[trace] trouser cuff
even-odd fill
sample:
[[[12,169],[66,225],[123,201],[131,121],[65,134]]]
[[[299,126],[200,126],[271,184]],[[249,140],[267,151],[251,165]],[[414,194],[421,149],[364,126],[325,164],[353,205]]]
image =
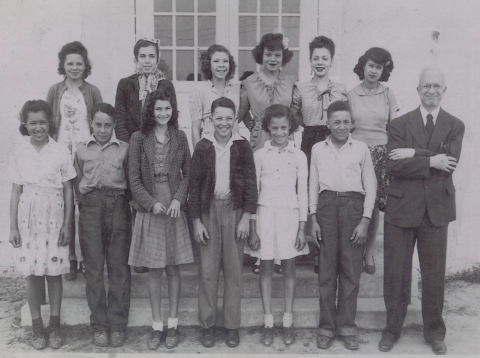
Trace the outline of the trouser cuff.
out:
[[[323,327],[319,327],[318,330],[319,335],[322,335],[327,337],[331,337],[331,338],[335,337],[335,332],[333,330]]]
[[[347,326],[345,327],[341,327],[337,329],[337,335],[340,336],[354,336],[357,334],[357,330],[356,326]]]

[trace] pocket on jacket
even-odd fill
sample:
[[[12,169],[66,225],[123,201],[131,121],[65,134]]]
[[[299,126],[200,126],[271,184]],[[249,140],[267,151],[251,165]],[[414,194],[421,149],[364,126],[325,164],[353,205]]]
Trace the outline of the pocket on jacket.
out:
[[[399,198],[401,198],[403,195],[403,190],[396,188],[392,187],[388,187],[386,191],[386,192],[389,196],[393,196]]]

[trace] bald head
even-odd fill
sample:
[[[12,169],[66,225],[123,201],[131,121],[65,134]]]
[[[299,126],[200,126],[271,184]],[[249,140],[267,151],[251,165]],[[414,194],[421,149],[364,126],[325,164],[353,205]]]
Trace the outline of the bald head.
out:
[[[438,108],[445,92],[447,88],[445,84],[445,76],[443,72],[437,68],[426,68],[421,72],[417,89],[423,106],[427,111],[431,112]]]

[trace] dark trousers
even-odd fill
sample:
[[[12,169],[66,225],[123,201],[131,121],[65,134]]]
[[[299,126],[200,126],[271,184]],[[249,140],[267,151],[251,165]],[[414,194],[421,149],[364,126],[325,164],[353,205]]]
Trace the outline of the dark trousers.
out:
[[[124,196],[107,196],[105,191],[96,190],[84,195],[80,211],[85,253],[86,273],[86,295],[91,314],[90,319],[91,325],[95,331],[111,330],[111,332],[124,330],[128,321],[131,287],[131,274],[128,259],[131,240],[131,215],[128,203]],[[107,263],[108,277],[108,305],[103,276],[105,258]]]
[[[319,203],[317,207],[317,220],[320,226],[322,239],[319,260],[320,323],[319,328],[319,333],[329,337],[334,337],[336,333],[340,336],[350,336],[356,334],[355,320],[357,305],[357,298],[359,290],[359,282],[363,266],[363,255],[364,247],[354,248],[351,244],[352,233],[362,218],[364,197],[361,193],[338,193],[348,196],[339,196],[334,192],[322,191],[319,196]],[[338,300],[337,297],[337,280],[338,282]]]
[[[444,287],[448,225],[437,227],[432,225],[427,210],[420,225],[414,228],[405,228],[393,225],[385,222],[384,237],[384,297],[387,313],[387,323],[382,336],[395,342],[399,339],[410,299],[410,291],[412,271],[412,259],[415,243],[417,243],[422,281],[422,311],[424,330],[424,337],[427,342],[444,340],[446,329],[442,316],[444,297]]]
[[[206,245],[198,245],[200,258],[199,269],[199,292],[198,296],[199,318],[200,324],[205,328],[210,328],[216,324],[217,316],[217,296],[219,275],[222,262],[223,260],[224,286],[223,306],[224,326],[228,329],[236,329],[240,327],[241,311],[241,286],[244,244],[244,240],[236,241],[236,226],[242,215],[242,209],[233,210],[233,204],[231,200],[220,200],[213,199],[208,214],[202,214],[202,222],[210,235]]]

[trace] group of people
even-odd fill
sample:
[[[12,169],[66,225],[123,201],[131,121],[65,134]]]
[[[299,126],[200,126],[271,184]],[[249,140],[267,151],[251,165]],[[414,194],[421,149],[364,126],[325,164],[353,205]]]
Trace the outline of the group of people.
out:
[[[186,134],[178,128],[178,112],[175,88],[159,68],[160,48],[158,40],[139,39],[133,49],[137,72],[119,81],[114,107],[103,102],[99,89],[84,80],[92,72],[86,48],[78,41],[64,45],[59,54],[59,73],[66,78],[51,87],[45,100],[27,101],[21,111],[20,132],[27,137],[16,148],[12,158],[11,241],[18,254],[17,266],[26,278],[28,302],[32,318],[34,349],[59,348],[63,342],[60,321],[63,273],[74,280],[78,266],[75,245],[74,203],[79,207],[79,237],[94,345],[118,347],[124,343],[130,305],[131,265],[138,272],[148,271],[148,289],[152,314],[152,328],[147,339],[148,349],[157,349],[163,342],[168,349],[178,345],[178,315],[181,281],[179,265],[194,262],[188,219],[192,221],[193,235],[199,254],[198,318],[203,330],[199,341],[206,347],[214,347],[217,318],[217,290],[220,268],[224,273],[223,324],[227,331],[226,345],[238,347],[241,312],[241,279],[244,252],[258,258],[252,270],[259,275],[264,321],[261,343],[269,347],[274,340],[271,296],[273,272],[282,272],[284,284],[283,342],[294,344],[293,309],[295,294],[295,257],[309,253],[305,232],[308,219],[318,255],[315,271],[319,274],[320,320],[316,346],[327,350],[337,335],[348,349],[359,349],[355,318],[361,272],[376,273],[372,249],[379,224],[379,211],[385,211],[385,269],[384,284],[387,324],[378,348],[388,352],[399,338],[409,301],[413,247],[418,244],[423,283],[422,300],[425,338],[438,355],[446,352],[442,311],[448,221],[455,220],[455,192],[451,176],[459,158],[464,130],[464,123],[440,109],[440,101],[446,89],[443,73],[431,68],[422,71],[417,89],[422,105],[397,119],[398,105],[393,91],[379,82],[387,82],[394,67],[389,51],[374,47],[361,56],[354,70],[362,83],[347,92],[345,86],[328,79],[336,48],[331,38],[316,36],[309,45],[312,79],[298,84],[281,70],[294,56],[282,34],[265,34],[251,53],[262,69],[244,77],[240,85],[231,82],[237,65],[226,47],[214,44],[200,58],[204,81],[191,93],[190,106],[194,152],[192,158]],[[165,269],[168,282],[169,310],[165,335],[161,306],[161,279]],[[51,308],[49,327],[45,334],[40,311],[46,276]],[[249,141],[237,132],[240,121],[252,132]],[[304,127],[300,149],[292,139],[300,125]],[[108,272],[108,295],[103,280],[105,260]]]

